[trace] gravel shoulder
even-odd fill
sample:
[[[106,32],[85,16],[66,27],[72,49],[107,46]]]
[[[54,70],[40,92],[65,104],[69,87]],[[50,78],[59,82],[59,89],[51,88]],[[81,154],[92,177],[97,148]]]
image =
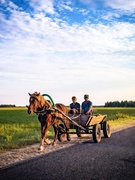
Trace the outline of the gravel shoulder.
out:
[[[49,145],[45,145],[45,150],[42,152],[41,152],[38,150],[39,144],[40,143],[29,146],[25,147],[26,148],[16,149],[12,150],[5,153],[1,153],[0,156],[0,169],[6,168],[11,165],[21,161],[30,159],[38,156],[52,152],[58,150],[69,147],[78,143],[81,143],[88,140],[88,139],[92,140],[92,136],[90,135],[85,136],[81,138],[78,138],[77,135],[72,135],[71,137],[71,141],[69,142],[58,142],[56,146]],[[135,126],[135,120],[127,124],[118,125],[114,127],[111,127],[111,132],[114,133],[122,130],[128,128]]]

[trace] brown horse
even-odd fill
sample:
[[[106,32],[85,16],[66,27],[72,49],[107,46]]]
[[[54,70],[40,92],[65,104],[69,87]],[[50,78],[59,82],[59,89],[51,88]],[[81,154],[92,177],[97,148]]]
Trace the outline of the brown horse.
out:
[[[58,125],[61,120],[64,124],[66,129],[67,139],[69,141],[70,141],[70,137],[68,131],[69,133],[69,121],[59,112],[60,111],[61,111],[65,114],[67,114],[67,108],[65,105],[61,104],[56,104],[56,108],[59,110],[58,112],[57,110],[56,112],[54,108],[53,110],[52,104],[48,101],[39,93],[36,92],[32,94],[29,93],[30,98],[29,99],[28,113],[30,114],[35,113],[38,115],[38,119],[41,124],[41,139],[40,150],[42,151],[44,148],[44,142],[46,142],[46,144],[50,144],[50,141],[46,138],[46,134],[50,126],[52,125],[54,129],[55,134],[54,138],[53,145],[55,145],[58,138]]]

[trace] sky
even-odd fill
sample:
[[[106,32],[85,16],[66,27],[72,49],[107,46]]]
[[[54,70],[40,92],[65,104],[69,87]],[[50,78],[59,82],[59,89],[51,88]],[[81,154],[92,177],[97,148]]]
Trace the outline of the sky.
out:
[[[72,96],[76,96],[79,103],[82,104],[84,94],[89,94],[90,98],[94,105],[103,105],[108,101],[135,100],[135,0],[49,0],[0,0],[0,104],[14,104],[18,106],[24,106],[29,104],[29,97],[28,92],[32,93],[36,91],[48,94],[52,97],[55,103],[62,103],[66,105],[70,105]]]

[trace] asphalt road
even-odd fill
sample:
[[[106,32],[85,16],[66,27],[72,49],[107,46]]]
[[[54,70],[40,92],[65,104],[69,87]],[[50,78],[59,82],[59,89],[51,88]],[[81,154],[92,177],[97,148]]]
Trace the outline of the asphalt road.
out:
[[[135,126],[112,134],[111,138],[107,139],[103,138],[99,144],[95,143],[91,140],[76,144],[68,148],[63,149],[43,155],[37,157],[30,160],[24,161],[15,165],[13,165],[7,168],[0,170],[0,180],[43,180],[86,180],[134,180],[135,178]]]

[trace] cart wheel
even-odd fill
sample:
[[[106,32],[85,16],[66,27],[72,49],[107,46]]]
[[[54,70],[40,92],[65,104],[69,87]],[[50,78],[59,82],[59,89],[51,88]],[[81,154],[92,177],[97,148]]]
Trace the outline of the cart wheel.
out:
[[[60,133],[66,132],[65,131],[65,129],[64,124],[59,124],[59,125],[58,129]]]
[[[94,142],[99,143],[101,140],[101,125],[99,124],[95,124],[93,127],[93,138]]]
[[[82,134],[79,133],[81,132],[80,128],[76,128],[76,133],[78,137],[82,137]]]
[[[58,139],[60,142],[63,142],[66,141],[66,133],[64,133],[64,125],[63,124],[59,124],[60,127],[62,127],[62,128],[59,128],[59,132],[58,132]],[[63,129],[62,129],[63,128]]]
[[[104,122],[103,123],[103,133],[105,138],[110,138],[111,134],[110,126],[108,122],[106,121]]]

